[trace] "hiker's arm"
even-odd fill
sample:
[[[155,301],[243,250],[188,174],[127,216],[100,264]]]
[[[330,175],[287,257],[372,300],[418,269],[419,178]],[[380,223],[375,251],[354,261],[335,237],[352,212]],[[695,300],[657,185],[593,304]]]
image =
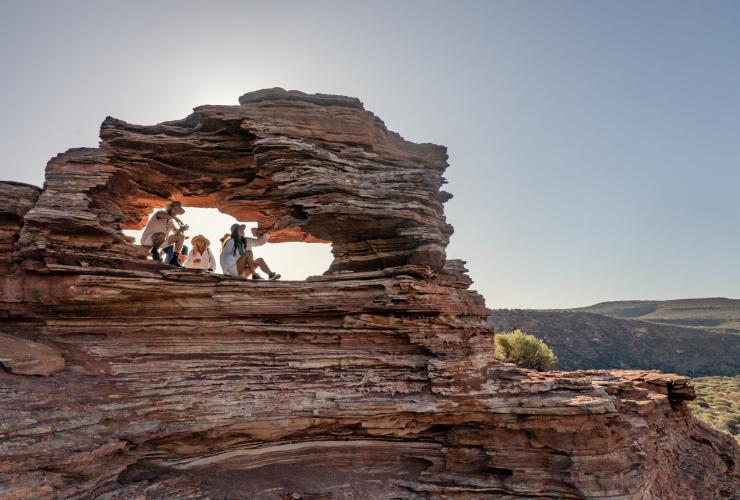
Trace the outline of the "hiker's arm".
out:
[[[267,241],[269,237],[269,232],[265,231],[264,233],[257,238],[249,238],[250,241],[251,239],[251,247],[255,247],[264,245]]]
[[[156,214],[156,218],[161,220],[162,219],[167,219],[174,220],[175,218],[176,217],[172,216],[164,211],[158,211]]]

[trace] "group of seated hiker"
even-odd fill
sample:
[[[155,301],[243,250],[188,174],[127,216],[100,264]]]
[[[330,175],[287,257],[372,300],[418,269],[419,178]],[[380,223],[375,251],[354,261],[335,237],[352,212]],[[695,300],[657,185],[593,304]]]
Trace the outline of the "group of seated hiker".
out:
[[[198,235],[192,238],[192,249],[188,250],[184,244],[186,237],[184,232],[189,228],[177,218],[186,212],[179,201],[173,201],[166,206],[164,210],[156,211],[147,223],[141,238],[141,244],[150,247],[151,257],[155,260],[164,263],[177,267],[206,270],[214,272],[216,268],[216,261],[210,249],[210,242],[204,235]],[[262,270],[271,281],[279,279],[280,275],[271,270],[262,258],[255,258],[251,249],[265,244],[269,237],[269,232],[252,229],[255,238],[245,236],[246,224],[235,223],[231,226],[230,231],[221,238],[220,266],[223,272],[228,275],[250,277],[254,280],[264,279],[257,271]]]

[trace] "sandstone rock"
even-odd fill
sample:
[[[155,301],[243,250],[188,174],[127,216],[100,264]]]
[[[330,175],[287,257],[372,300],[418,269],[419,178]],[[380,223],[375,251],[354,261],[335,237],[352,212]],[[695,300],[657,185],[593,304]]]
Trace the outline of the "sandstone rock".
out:
[[[64,359],[57,350],[45,345],[25,339],[14,337],[0,332],[0,364],[14,374],[27,375],[37,375],[48,376],[63,369],[65,364]]]
[[[27,269],[44,262],[78,266],[81,259],[89,263],[116,261],[118,267],[134,269],[150,268],[120,232],[121,228],[141,228],[151,207],[176,198],[191,206],[216,207],[240,220],[254,221],[273,230],[271,241],[331,241],[335,259],[329,272],[360,271],[416,264],[438,270],[444,265],[444,248],[453,229],[445,222],[442,205],[449,195],[439,192],[447,162],[446,149],[438,145],[409,143],[387,127],[355,99],[321,95],[311,96],[274,89],[241,96],[242,106],[200,106],[186,119],[149,126],[132,125],[109,117],[102,123],[100,148],[71,149],[48,162],[45,189],[35,207],[27,214],[21,239]]]
[[[450,232],[441,206],[449,196],[440,191],[447,160],[444,147],[407,143],[352,98],[271,89],[241,96],[239,106],[201,106],[187,119],[142,127],[107,118],[103,124],[101,148],[71,150],[49,161],[45,188],[36,202],[30,191],[18,241],[7,261],[21,264],[0,275],[0,313],[5,331],[14,338],[32,338],[60,349],[67,368],[49,378],[0,374],[0,497],[192,498],[511,498],[515,497],[730,498],[737,487],[740,457],[735,440],[694,420],[685,404],[692,391],[684,378],[652,372],[532,372],[495,361],[484,299],[472,290],[462,261],[446,261],[444,251]],[[140,227],[149,206],[171,198],[196,206],[212,206],[274,230],[274,241],[317,239],[332,242],[335,261],[325,275],[302,282],[256,282],[157,265],[122,235],[121,228]],[[14,211],[6,197],[0,211]]]
[[[17,243],[25,214],[34,206],[41,191],[38,187],[12,182],[3,182],[0,191],[0,272],[10,272],[12,264],[11,260],[16,249]]]

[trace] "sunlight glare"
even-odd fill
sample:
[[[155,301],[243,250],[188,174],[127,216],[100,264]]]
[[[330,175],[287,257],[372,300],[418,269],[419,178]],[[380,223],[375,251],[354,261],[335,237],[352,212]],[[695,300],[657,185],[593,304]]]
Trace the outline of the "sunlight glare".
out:
[[[255,258],[262,257],[271,269],[281,274],[283,280],[303,280],[310,276],[320,275],[329,268],[332,260],[331,248],[330,244],[293,242],[289,243],[268,244],[254,249]],[[198,208],[185,206],[186,213],[179,218],[191,227],[185,234],[189,237],[185,244],[190,247],[189,241],[194,235],[203,234],[211,243],[211,250],[218,262],[220,254],[220,238],[225,234],[229,233],[231,225],[237,221],[234,217],[223,213],[214,208]],[[138,245],[143,230],[123,230],[124,234],[135,237]],[[251,228],[258,225],[253,222],[244,222],[247,226],[246,234],[251,236]],[[222,272],[219,264],[216,269],[217,274]],[[156,211],[162,208],[154,208],[148,217]]]

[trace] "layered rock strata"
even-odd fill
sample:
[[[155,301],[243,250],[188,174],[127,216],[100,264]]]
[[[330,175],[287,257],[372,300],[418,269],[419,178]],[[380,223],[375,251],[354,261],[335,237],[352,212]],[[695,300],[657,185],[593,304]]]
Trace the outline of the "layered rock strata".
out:
[[[140,268],[142,261],[134,259],[135,251],[119,230],[142,227],[151,207],[170,199],[183,200],[188,206],[216,207],[240,220],[256,221],[272,230],[271,241],[330,241],[335,259],[329,272],[369,270],[407,265],[418,265],[441,269],[451,228],[445,221],[441,204],[451,196],[440,189],[448,159],[444,147],[406,142],[353,99],[336,96],[313,96],[274,89],[242,96],[240,106],[201,106],[185,119],[144,127],[108,117],[101,126],[101,148],[71,149],[48,162],[45,189],[36,205],[26,217],[22,242],[26,259],[74,265],[116,261],[119,267]]]
[[[44,190],[5,183],[0,196],[0,231],[13,242],[2,247],[0,364],[0,496],[10,498],[533,498],[731,498],[738,486],[738,449],[733,439],[696,421],[685,406],[694,393],[685,378],[653,372],[532,372],[495,361],[483,298],[472,290],[462,262],[446,260],[444,251],[451,229],[443,217],[445,148],[409,143],[389,130],[356,99],[270,89],[241,96],[239,106],[202,106],[184,120],[140,127],[109,118],[102,124],[100,148],[71,150],[49,161]],[[335,259],[327,274],[301,282],[255,282],[156,265],[120,231],[141,226],[149,207],[176,198],[191,206],[210,206],[273,229],[273,241],[331,241]]]

